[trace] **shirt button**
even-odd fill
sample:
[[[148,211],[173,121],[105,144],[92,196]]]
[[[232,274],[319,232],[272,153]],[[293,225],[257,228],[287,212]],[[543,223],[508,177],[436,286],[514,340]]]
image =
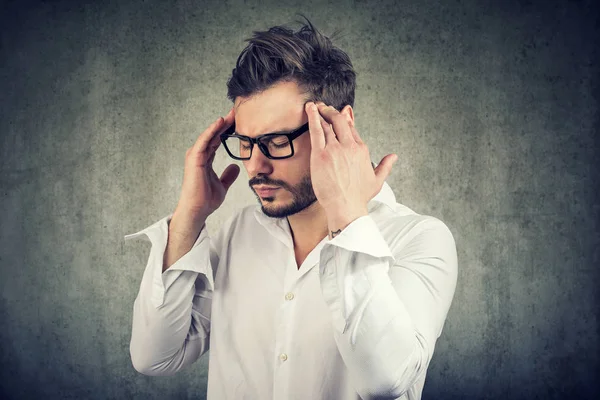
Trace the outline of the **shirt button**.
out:
[[[288,357],[285,353],[282,353],[280,356],[280,360],[282,361],[286,361]]]
[[[291,292],[289,292],[285,295],[285,299],[288,300],[292,300],[294,298],[294,294]]]

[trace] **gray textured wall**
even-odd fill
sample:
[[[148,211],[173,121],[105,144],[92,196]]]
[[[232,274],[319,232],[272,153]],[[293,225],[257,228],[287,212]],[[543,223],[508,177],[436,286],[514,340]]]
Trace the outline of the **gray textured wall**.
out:
[[[140,375],[131,366],[128,350],[133,303],[150,247],[145,241],[123,243],[123,235],[142,229],[173,210],[179,196],[185,151],[210,122],[228,110],[225,83],[250,31],[293,21],[301,11],[327,34],[343,29],[337,44],[348,52],[359,74],[355,109],[358,128],[376,161],[392,150],[401,156],[388,181],[400,202],[420,212],[441,218],[452,229],[458,245],[459,279],[455,299],[431,364],[424,399],[558,399],[591,398],[599,393],[598,294],[599,276],[598,181],[594,166],[598,144],[598,53],[594,46],[598,17],[590,2],[400,1],[337,1],[335,6],[316,1],[224,1],[219,4],[191,1],[8,2],[1,8],[0,91],[0,286],[1,398],[154,399],[204,398],[208,357],[174,377],[153,378]],[[253,201],[244,170],[221,208],[208,222],[213,233],[228,214]],[[218,173],[230,162],[222,151],[215,162]]]

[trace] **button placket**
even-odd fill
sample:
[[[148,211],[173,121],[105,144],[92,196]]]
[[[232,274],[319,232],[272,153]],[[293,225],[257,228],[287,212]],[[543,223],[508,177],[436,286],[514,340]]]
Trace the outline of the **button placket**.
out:
[[[290,291],[286,293],[284,297],[287,303],[288,300],[289,301],[293,300],[295,296],[293,292]],[[280,352],[279,358],[281,362],[285,362],[288,358],[288,356],[286,353],[282,352],[281,354]]]
[[[284,280],[280,297],[281,301],[280,306],[277,312],[277,328],[274,359],[275,363],[274,376],[273,398],[278,399],[290,398],[289,394],[286,392],[290,382],[293,378],[290,374],[290,369],[292,365],[288,363],[290,356],[288,352],[293,351],[293,317],[296,312],[296,303],[291,301],[295,299],[298,285],[297,269],[293,252],[291,252],[289,262],[286,266]]]

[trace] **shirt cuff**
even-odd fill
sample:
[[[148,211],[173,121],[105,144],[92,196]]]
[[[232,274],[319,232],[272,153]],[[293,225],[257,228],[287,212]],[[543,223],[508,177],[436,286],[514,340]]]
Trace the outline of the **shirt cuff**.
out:
[[[332,312],[334,327],[344,334],[350,325],[349,316],[359,303],[367,295],[370,288],[382,279],[388,279],[389,266],[394,264],[395,260],[386,242],[373,219],[368,215],[359,218],[350,223],[341,233],[325,244],[321,251],[319,265],[323,295]],[[363,253],[361,256],[351,253]]]
[[[352,251],[364,253],[378,258],[387,257],[394,258],[387,243],[381,234],[375,222],[369,214],[356,219],[352,222],[336,236],[325,244],[334,245]]]
[[[153,242],[153,239],[162,239],[162,234],[166,234],[166,238],[168,238],[168,226],[173,216],[173,212],[153,224],[135,233],[125,235],[124,238],[125,241],[137,238],[146,235],[151,242]],[[193,248],[195,247],[203,240],[202,233],[205,230],[203,226],[201,233],[196,240],[192,247]],[[165,246],[166,248],[166,241]]]
[[[125,240],[135,239],[139,237],[146,236],[152,245],[146,268],[142,280],[151,280],[151,284],[152,290],[150,295],[152,303],[157,309],[164,304],[165,293],[173,283],[181,276],[184,271],[189,271],[202,274],[206,277],[210,291],[214,290],[214,279],[210,262],[210,239],[207,232],[206,226],[203,226],[201,232],[190,250],[173,264],[166,271],[162,271],[164,255],[166,248],[168,237],[168,225],[172,218],[173,214],[164,217],[155,223],[135,233],[123,236]]]

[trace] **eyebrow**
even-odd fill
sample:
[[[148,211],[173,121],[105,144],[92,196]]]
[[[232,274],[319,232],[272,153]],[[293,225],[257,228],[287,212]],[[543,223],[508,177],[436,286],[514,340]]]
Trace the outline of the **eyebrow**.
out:
[[[273,134],[274,135],[284,134],[288,134],[291,133],[305,125],[305,124],[302,125],[296,128],[290,129],[281,130],[277,131],[269,132],[264,134],[258,135],[255,137]],[[233,132],[241,136],[250,137],[250,136],[240,133],[236,130]]]

